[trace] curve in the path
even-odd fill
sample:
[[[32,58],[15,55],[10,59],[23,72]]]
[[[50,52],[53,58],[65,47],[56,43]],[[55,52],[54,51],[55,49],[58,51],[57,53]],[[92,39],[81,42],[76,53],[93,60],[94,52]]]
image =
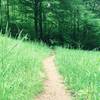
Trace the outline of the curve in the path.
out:
[[[64,86],[65,85],[61,83],[63,83],[61,78],[58,72],[57,71],[56,67],[54,63],[54,58],[56,57],[53,56],[52,56],[48,57],[48,58],[44,60],[43,65],[44,63],[44,68],[47,75],[47,79],[48,78],[45,82],[45,91],[35,100],[72,100],[71,97],[70,93],[68,92],[70,91],[66,91]]]

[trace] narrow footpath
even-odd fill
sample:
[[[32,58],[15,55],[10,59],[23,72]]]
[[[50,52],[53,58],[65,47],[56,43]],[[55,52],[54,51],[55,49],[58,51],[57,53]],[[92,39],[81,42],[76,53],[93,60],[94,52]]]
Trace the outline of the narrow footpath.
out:
[[[61,77],[58,72],[55,65],[54,60],[55,56],[51,56],[47,58],[46,58],[43,63],[44,65],[44,69],[46,73],[47,77],[47,80],[45,82],[45,89],[43,93],[38,97],[37,98],[36,100],[72,100],[71,97],[70,93],[68,92],[70,91],[65,90],[65,88],[62,80]]]

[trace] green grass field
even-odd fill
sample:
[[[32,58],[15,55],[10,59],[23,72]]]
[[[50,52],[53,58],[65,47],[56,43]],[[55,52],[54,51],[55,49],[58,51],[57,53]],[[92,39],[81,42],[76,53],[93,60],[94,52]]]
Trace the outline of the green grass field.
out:
[[[44,45],[43,44],[33,43],[22,42],[21,40],[14,40],[6,37],[0,36],[0,100],[34,100],[35,96],[39,94],[43,89],[43,80],[44,76],[42,62],[43,58],[47,56],[48,55],[50,50]]]
[[[0,100],[34,100],[34,99],[37,95],[43,91],[43,83],[45,76],[42,63],[43,59],[50,54],[51,50],[46,46],[41,43],[41,44],[38,43],[24,42],[21,40],[17,40],[11,39],[7,37],[0,36]],[[100,100],[100,52],[92,51],[72,50],[61,48],[56,48],[55,52],[56,57],[55,61],[61,75],[63,76],[66,87],[69,88],[75,100]]]
[[[59,71],[61,74],[63,76],[65,85],[70,89],[73,95],[75,100],[100,100],[100,52],[90,51],[75,50],[71,50],[67,49],[57,48],[56,51],[56,63],[59,69]]]

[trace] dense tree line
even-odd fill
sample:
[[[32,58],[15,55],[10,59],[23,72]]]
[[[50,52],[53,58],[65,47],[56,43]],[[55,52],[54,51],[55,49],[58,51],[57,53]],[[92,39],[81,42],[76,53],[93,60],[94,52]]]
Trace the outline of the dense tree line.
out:
[[[13,37],[17,37],[21,30],[22,31],[22,35],[28,34],[28,38],[32,40],[41,40],[46,43],[50,45],[61,45],[67,47],[73,48],[92,49],[99,49],[100,47],[100,0],[0,0],[0,29],[3,31],[5,31],[6,26],[8,26],[8,29]]]

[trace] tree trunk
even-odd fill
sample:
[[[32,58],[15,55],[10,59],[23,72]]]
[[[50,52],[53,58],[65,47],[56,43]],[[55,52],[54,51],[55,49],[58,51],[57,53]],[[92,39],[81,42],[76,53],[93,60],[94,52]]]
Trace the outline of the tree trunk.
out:
[[[39,1],[38,0],[34,0],[34,19],[35,23],[34,21],[35,25],[35,31],[36,37],[38,40],[39,35],[38,30],[38,12],[39,14],[38,7]]]
[[[7,4],[6,9],[7,7],[6,11],[7,10],[6,14],[7,18],[7,22],[9,26],[10,19],[9,10],[9,0],[7,0]]]
[[[40,0],[39,5],[39,27],[40,39],[44,38],[43,37],[43,19],[42,6],[42,0]]]
[[[0,31],[2,28],[2,7],[1,0],[0,1]]]

